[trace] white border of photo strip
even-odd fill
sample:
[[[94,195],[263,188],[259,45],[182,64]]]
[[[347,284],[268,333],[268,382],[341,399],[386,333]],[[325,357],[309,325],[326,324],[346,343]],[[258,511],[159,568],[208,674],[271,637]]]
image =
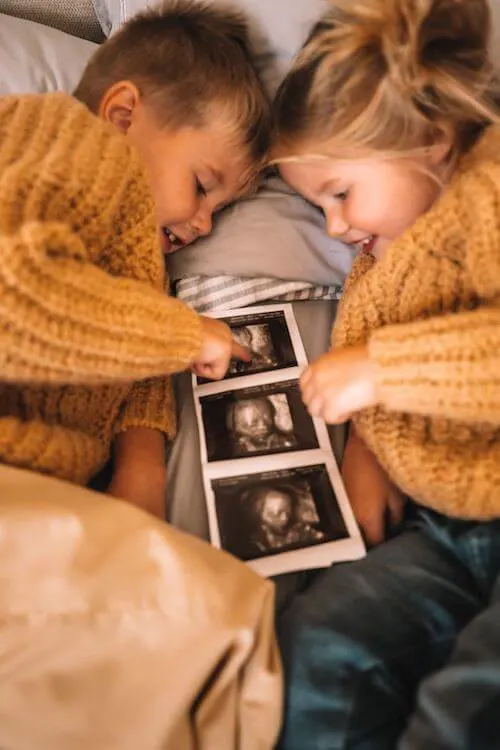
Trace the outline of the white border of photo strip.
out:
[[[365,555],[365,547],[350,505],[331,446],[326,426],[323,420],[312,419],[319,445],[317,449],[290,451],[263,456],[252,456],[208,463],[208,453],[200,399],[206,396],[235,391],[260,385],[272,385],[299,379],[308,362],[291,304],[283,304],[243,308],[212,313],[212,317],[222,319],[279,312],[284,314],[298,366],[235,377],[225,380],[198,385],[197,378],[193,375],[194,401],[199,430],[203,479],[207,504],[211,542],[215,547],[222,548],[217,518],[215,496],[210,481],[238,476],[247,477],[268,472],[322,465],[328,475],[348,534],[346,538],[313,545],[290,551],[286,551],[247,561],[247,565],[261,575],[267,577],[295,571],[327,567],[333,563],[358,559]]]

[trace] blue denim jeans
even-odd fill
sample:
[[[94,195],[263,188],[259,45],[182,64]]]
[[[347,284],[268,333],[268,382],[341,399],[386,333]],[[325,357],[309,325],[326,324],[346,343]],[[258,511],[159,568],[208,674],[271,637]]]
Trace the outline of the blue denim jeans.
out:
[[[499,750],[500,744],[500,521],[479,524],[452,520],[420,508],[398,536],[370,551],[365,559],[299,578],[302,590],[294,595],[286,589],[291,579],[278,582],[278,597],[282,606],[277,618],[286,682],[286,703],[284,727],[280,745],[283,750]]]

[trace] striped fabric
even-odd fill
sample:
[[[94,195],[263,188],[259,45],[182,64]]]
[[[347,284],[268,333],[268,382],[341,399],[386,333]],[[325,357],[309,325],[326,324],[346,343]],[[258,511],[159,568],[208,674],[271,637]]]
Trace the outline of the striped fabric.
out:
[[[286,281],[273,278],[247,278],[232,276],[193,276],[176,281],[174,287],[175,295],[199,313],[228,310],[264,302],[292,302],[306,300],[339,300],[342,292],[342,286],[321,286],[299,281]]]

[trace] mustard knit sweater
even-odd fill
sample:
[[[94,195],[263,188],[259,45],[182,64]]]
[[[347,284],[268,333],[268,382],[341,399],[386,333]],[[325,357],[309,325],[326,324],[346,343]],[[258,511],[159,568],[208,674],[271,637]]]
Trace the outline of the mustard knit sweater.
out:
[[[85,484],[108,459],[114,434],[133,426],[146,426],[172,435],[176,429],[169,373],[187,368],[200,348],[201,337],[199,317],[178,301],[165,296],[164,263],[154,216],[154,207],[138,157],[124,136],[88,112],[86,108],[63,93],[37,96],[6,97],[0,100],[0,379],[0,462],[29,468]]]
[[[396,484],[414,499],[452,517],[484,519],[500,517],[500,129],[491,127],[462,161],[456,174],[433,208],[389,248],[384,258],[376,263],[371,255],[362,255],[355,262],[334,332],[334,344],[343,347],[368,342],[370,354],[379,367],[380,407],[363,411],[354,419],[358,430]]]

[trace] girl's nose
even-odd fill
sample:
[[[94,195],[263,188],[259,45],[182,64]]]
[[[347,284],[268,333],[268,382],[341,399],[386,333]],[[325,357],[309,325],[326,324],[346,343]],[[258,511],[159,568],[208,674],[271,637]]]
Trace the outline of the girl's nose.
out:
[[[328,235],[332,237],[341,237],[347,234],[350,229],[350,226],[344,218],[342,210],[337,207],[330,207],[326,212],[326,223]]]

